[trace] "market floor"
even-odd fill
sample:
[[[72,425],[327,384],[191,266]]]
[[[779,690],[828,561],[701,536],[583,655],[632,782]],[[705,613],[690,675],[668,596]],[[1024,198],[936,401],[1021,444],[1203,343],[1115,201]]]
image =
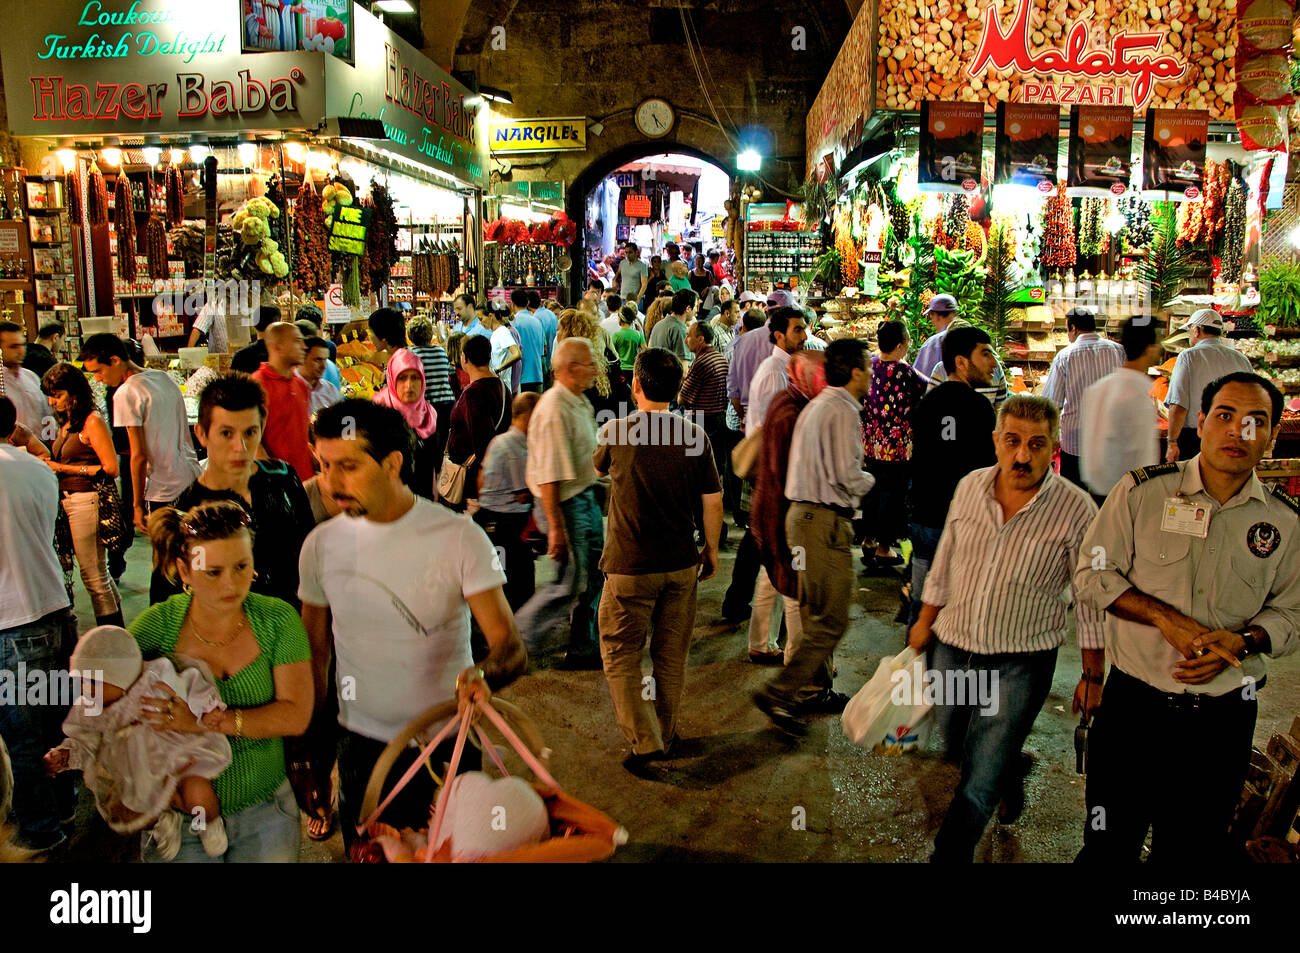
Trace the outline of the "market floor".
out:
[[[551,751],[551,772],[572,794],[605,811],[627,828],[631,840],[614,855],[618,861],[925,861],[957,780],[957,769],[929,756],[884,757],[865,752],[846,740],[837,717],[820,717],[804,740],[787,740],[751,705],[750,696],[772,673],[745,661],[747,624],[735,627],[719,623],[719,606],[729,579],[734,550],[724,551],[720,575],[702,585],[680,728],[685,755],[669,764],[662,781],[641,780],[627,773],[619,764],[627,749],[615,722],[602,673],[535,670],[501,693],[534,719]],[[1069,862],[1081,846],[1085,786],[1074,770],[1073,731],[1077,720],[1068,710],[1081,662],[1072,643],[1061,650],[1053,688],[1026,746],[1036,762],[1027,782],[1027,808],[1014,826],[991,825],[976,853],[977,860],[999,862]],[[871,676],[882,657],[898,653],[904,642],[904,627],[892,621],[898,606],[898,575],[860,576],[852,623],[837,652],[837,689],[851,695]],[[84,795],[70,844],[49,859],[55,862],[132,861],[138,857],[138,840],[112,835]],[[1272,663],[1268,686],[1261,692],[1256,741],[1261,747],[1274,731],[1286,731],[1300,706],[1300,654]],[[125,616],[132,619],[147,607],[149,552],[143,538],[136,538],[122,586]],[[336,862],[344,859],[340,833],[322,844],[302,838],[302,862]],[[94,620],[78,577],[76,608],[84,631]],[[539,583],[549,576],[539,560]]]

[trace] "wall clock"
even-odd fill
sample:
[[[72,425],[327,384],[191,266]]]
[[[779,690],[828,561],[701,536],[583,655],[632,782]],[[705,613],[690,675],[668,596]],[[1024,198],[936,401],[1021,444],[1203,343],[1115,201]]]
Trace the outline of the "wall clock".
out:
[[[650,138],[661,138],[668,135],[672,130],[675,122],[675,114],[672,106],[663,98],[651,98],[644,100],[635,110],[635,122],[638,129],[642,134]]]

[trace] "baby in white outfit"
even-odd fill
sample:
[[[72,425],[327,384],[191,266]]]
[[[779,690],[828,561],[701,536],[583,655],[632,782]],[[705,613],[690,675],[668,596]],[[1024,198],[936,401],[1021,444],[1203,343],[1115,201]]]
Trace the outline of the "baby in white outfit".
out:
[[[161,858],[173,860],[180,849],[182,817],[173,807],[202,818],[199,836],[206,854],[214,857],[226,853],[227,838],[218,800],[211,781],[230,764],[232,756],[228,739],[216,732],[193,733],[155,729],[143,719],[146,700],[164,695],[158,683],[167,683],[197,718],[225,706],[209,676],[198,668],[186,667],[179,674],[171,662],[163,657],[145,664],[136,640],[121,626],[98,626],[80,638],[68,668],[83,678],[83,694],[62,725],[67,740],[45,756],[50,772],[79,769],[95,797],[100,814],[114,831],[128,834],[150,827]],[[87,696],[91,680],[98,698]]]

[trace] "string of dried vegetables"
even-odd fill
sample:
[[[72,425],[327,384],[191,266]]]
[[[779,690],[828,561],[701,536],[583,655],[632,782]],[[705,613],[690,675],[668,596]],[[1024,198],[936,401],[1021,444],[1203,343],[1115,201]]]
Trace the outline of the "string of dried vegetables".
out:
[[[164,280],[168,278],[166,226],[158,215],[154,214],[146,222],[141,242],[145,249],[149,278],[156,280]]]
[[[137,275],[136,256],[136,237],[133,204],[130,183],[125,173],[117,176],[114,201],[115,221],[114,227],[117,240],[117,269],[119,277],[123,280],[133,282]]]
[[[90,226],[107,224],[108,220],[108,206],[107,191],[103,176],[96,167],[92,165],[88,173],[87,202],[87,211]]]
[[[1103,240],[1103,228],[1102,230],[1104,199],[1082,199],[1079,220],[1078,253],[1080,257],[1094,257],[1101,253]]]
[[[177,169],[172,168],[167,171],[165,181],[165,203],[168,228],[180,225],[184,218],[184,207],[183,192],[180,174]]]
[[[1221,280],[1232,283],[1240,281],[1242,273],[1242,260],[1246,228],[1247,206],[1247,192],[1240,179],[1234,176],[1229,187],[1225,201],[1223,254],[1221,260]]]
[[[1056,191],[1047,201],[1044,212],[1045,225],[1041,260],[1043,265],[1050,268],[1071,267],[1076,263],[1077,257],[1074,237],[1073,208],[1071,200],[1065,194],[1065,183],[1060,183]]]
[[[397,248],[398,225],[392,199],[387,189],[377,181],[372,180],[370,194],[371,217],[366,239],[368,266],[372,286],[377,288],[389,282],[392,267],[400,258]]]
[[[327,245],[323,207],[320,197],[308,181],[304,181],[297,197],[294,219],[295,235],[293,262],[293,274],[302,292],[315,296],[323,295],[331,282],[332,276],[331,260]]]
[[[343,303],[351,307],[360,307],[361,300],[359,257],[354,255],[348,255],[349,261],[344,267],[343,298]]]

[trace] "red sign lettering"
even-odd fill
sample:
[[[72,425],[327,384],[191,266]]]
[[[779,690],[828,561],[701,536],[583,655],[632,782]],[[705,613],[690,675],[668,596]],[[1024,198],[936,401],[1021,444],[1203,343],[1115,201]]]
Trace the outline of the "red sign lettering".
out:
[[[1077,20],[1070,29],[1063,49],[1047,49],[1032,57],[1029,51],[1031,29],[1029,24],[1030,0],[1020,0],[1009,32],[1003,33],[993,5],[985,7],[984,33],[967,73],[972,76],[980,75],[990,63],[997,70],[1016,70],[1025,74],[1080,75],[1089,77],[1132,76],[1132,97],[1134,106],[1140,108],[1145,105],[1153,90],[1155,81],[1181,78],[1187,66],[1172,55],[1156,56],[1144,51],[1159,50],[1161,34],[1120,32],[1113,40],[1111,49],[1089,49],[1089,20]]]

